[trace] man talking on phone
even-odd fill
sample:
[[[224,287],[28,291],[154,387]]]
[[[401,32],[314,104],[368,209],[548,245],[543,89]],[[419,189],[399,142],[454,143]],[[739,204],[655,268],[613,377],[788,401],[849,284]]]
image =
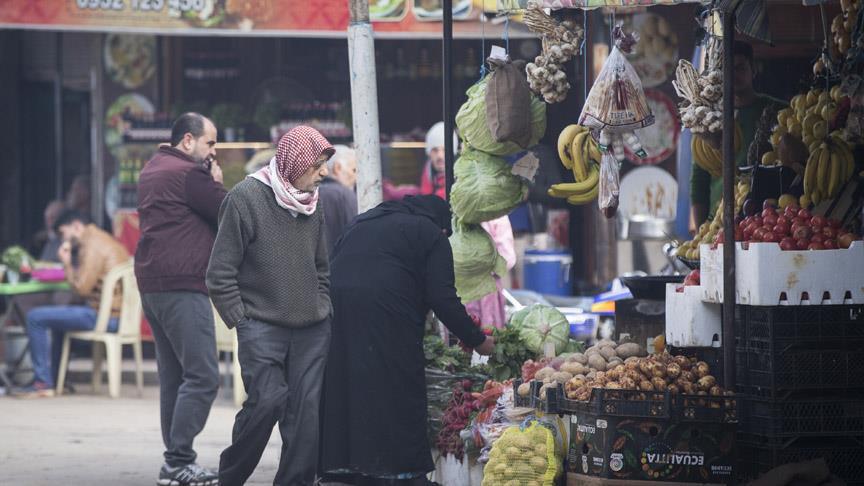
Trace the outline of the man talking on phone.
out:
[[[145,315],[151,326],[155,342],[160,385],[161,430],[165,446],[164,461],[157,480],[157,485],[206,486],[218,484],[218,474],[197,464],[192,441],[203,428],[218,390],[218,363],[213,312],[204,279],[216,232],[219,208],[226,194],[221,170],[216,159],[217,130],[212,121],[197,113],[186,113],[176,119],[172,128],[170,146],[161,146],[139,174],[138,207],[141,235],[135,256],[135,272]]]

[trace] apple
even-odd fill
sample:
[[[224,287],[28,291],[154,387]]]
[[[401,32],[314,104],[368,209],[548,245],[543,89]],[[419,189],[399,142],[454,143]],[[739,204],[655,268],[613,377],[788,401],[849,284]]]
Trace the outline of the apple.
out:
[[[812,216],[812,215],[809,210],[805,208],[801,208],[798,213],[798,217],[804,219],[802,220],[808,221]]]
[[[796,246],[797,250],[804,250],[808,249],[809,244],[810,244],[808,239],[798,239],[796,242]]]
[[[780,242],[780,246],[781,250],[785,251],[789,251],[796,250],[797,246],[796,242],[793,238],[789,237],[784,237]]]
[[[788,235],[790,231],[789,225],[784,223],[780,223],[778,222],[773,228],[773,232],[776,234],[784,236]]]
[[[763,216],[763,221],[765,225],[774,226],[778,223],[778,216],[775,214],[768,214],[767,216]]]
[[[767,242],[778,242],[782,239],[781,238],[780,236],[770,231],[768,231],[764,236],[762,241]]]
[[[826,239],[823,243],[825,249],[834,250],[832,249],[837,249],[838,247],[836,240],[832,239]]]
[[[763,224],[763,218],[761,215],[757,215],[753,217],[753,222],[755,222],[758,226],[762,226]]]
[[[775,209],[772,207],[768,207],[761,212],[761,217],[765,218],[770,215],[774,215],[776,218],[777,213]]]
[[[812,242],[808,245],[807,249],[810,250],[824,250],[825,248],[823,244],[818,242]]]
[[[787,217],[784,215],[778,215],[777,218],[777,224],[782,224],[791,225],[791,219]]]
[[[766,235],[771,233],[770,231],[762,227],[759,227],[761,228],[757,228],[753,233],[753,237],[752,240],[757,242],[766,241],[764,240],[766,236]]]

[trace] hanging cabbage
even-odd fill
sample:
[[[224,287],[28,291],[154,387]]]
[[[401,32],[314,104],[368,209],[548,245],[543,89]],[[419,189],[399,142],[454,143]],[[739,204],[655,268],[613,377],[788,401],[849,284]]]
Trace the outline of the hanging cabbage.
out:
[[[498,253],[489,234],[478,225],[466,224],[454,219],[453,226],[453,233],[450,238],[450,242],[453,252],[455,283],[457,293],[463,303],[472,302],[498,290],[493,274],[503,275],[507,272],[506,262]]]
[[[533,304],[518,311],[511,316],[509,326],[517,328],[520,332],[520,336],[531,351],[540,354],[544,352],[545,342],[554,343],[556,356],[560,354],[567,348],[569,340],[570,325],[565,315],[556,308],[541,304]]]
[[[531,96],[531,137],[529,143],[525,148],[513,142],[498,142],[494,139],[487,123],[486,106],[486,100],[487,82],[489,77],[488,75],[466,91],[468,99],[460,108],[455,120],[460,134],[466,144],[473,148],[489,154],[501,156],[514,154],[537,144],[546,131],[546,105],[536,97]]]
[[[523,178],[513,175],[510,167],[503,159],[474,150],[465,150],[454,165],[455,182],[452,187],[450,200],[453,214],[464,223],[473,224],[489,221],[508,214],[525,199],[528,191],[527,183]]]

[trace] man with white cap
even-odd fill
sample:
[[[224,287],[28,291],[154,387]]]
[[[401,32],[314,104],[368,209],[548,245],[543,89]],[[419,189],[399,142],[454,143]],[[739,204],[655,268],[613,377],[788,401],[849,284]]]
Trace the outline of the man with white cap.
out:
[[[444,122],[437,122],[431,127],[427,133],[425,143],[425,149],[427,156],[427,162],[423,170],[421,178],[420,193],[426,195],[434,194],[446,200],[445,165],[445,131]],[[453,145],[454,155],[457,151],[458,145],[458,140],[455,133],[453,135]]]
[[[331,332],[332,307],[329,295],[329,268],[324,232],[324,216],[319,203],[319,186],[328,173],[326,162],[334,154],[334,148],[317,130],[299,125],[280,138],[275,156],[269,164],[240,182],[227,194],[219,212],[219,227],[206,276],[206,282],[214,305],[228,326],[237,328],[242,378],[248,397],[235,421],[231,445],[221,455],[219,477],[220,485],[242,485],[253,472],[267,444],[274,425],[278,422],[283,443],[280,464],[273,484],[311,485],[315,478],[318,450],[319,401]]]

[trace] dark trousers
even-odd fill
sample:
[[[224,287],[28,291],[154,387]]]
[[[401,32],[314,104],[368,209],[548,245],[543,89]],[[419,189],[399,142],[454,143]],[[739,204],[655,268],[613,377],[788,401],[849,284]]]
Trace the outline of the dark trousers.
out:
[[[213,312],[209,298],[204,294],[191,292],[142,293],[142,304],[144,312],[151,326],[155,343],[160,386],[161,431],[166,449],[164,453],[165,461],[171,468],[196,462],[197,455],[193,448],[193,442],[204,426],[218,391],[219,376]]]
[[[221,455],[219,474],[220,486],[242,485],[253,472],[267,444],[274,426],[278,421],[282,440],[280,464],[273,485],[296,486],[313,484],[317,465],[319,433],[319,406],[323,378],[331,332],[330,319],[306,327],[292,328],[273,325],[247,318],[238,325],[239,358],[244,386],[248,397],[236,417],[232,437],[232,444]]]

